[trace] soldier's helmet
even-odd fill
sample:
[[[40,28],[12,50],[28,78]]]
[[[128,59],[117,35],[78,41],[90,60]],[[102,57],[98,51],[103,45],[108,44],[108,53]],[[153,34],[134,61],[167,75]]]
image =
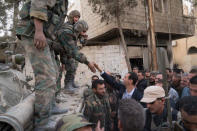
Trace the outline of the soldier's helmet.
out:
[[[76,24],[75,22],[74,29],[75,31],[79,33],[85,31],[89,30],[88,29],[88,25],[87,22],[83,20],[79,20]]]
[[[80,12],[78,10],[74,10],[70,12],[68,16],[68,22],[69,20],[72,24],[74,22],[73,19],[74,17],[78,16],[80,19]]]
[[[89,122],[84,118],[83,114],[79,113],[78,113],[76,114],[75,114],[63,116],[63,118],[58,121],[57,127],[57,131],[71,131],[87,126],[94,126],[95,124]]]

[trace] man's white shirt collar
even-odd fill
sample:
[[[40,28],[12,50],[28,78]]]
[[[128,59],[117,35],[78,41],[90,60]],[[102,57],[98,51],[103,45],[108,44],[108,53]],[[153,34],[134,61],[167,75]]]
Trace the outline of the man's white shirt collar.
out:
[[[127,89],[124,93],[122,99],[128,99],[132,98],[132,96],[135,90],[135,87],[129,94],[127,91]]]

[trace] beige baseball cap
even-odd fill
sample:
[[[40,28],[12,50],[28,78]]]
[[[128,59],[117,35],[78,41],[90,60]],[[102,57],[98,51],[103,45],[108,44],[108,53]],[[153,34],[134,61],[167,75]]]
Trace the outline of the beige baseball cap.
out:
[[[165,92],[163,88],[159,86],[151,86],[147,87],[144,91],[144,95],[142,99],[141,98],[141,102],[148,103],[154,102],[157,98],[160,98],[165,97]]]

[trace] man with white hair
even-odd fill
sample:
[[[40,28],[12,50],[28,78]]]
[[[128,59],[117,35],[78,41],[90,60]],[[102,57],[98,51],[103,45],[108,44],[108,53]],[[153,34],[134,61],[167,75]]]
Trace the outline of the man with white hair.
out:
[[[165,127],[166,129],[166,125],[168,128],[167,120],[168,112],[165,100],[166,100],[165,96],[165,92],[163,88],[159,86],[148,86],[144,91],[144,95],[140,102],[142,102],[146,103],[147,107],[146,114],[146,120],[145,127],[144,131],[150,131],[160,129]],[[175,121],[177,120],[177,111],[172,108],[171,107],[172,115],[172,120]]]

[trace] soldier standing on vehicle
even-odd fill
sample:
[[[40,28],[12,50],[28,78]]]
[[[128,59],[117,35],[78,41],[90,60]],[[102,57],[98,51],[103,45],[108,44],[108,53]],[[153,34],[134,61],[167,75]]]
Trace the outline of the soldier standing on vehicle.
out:
[[[74,59],[79,62],[82,63],[86,64],[90,69],[92,72],[96,72],[94,65],[94,63],[88,61],[86,57],[83,53],[79,52],[79,49],[78,49],[76,44],[77,40],[80,36],[85,36],[88,29],[88,25],[84,20],[80,20],[74,25],[68,25],[67,23],[63,24],[61,28],[58,32],[58,39],[61,45],[60,57],[65,58],[67,56]],[[65,87],[65,92],[70,93],[74,93],[74,89],[72,84],[74,83],[70,82],[70,85]]]
[[[52,104],[54,101],[56,85],[56,82],[58,74],[58,69],[56,69],[57,66],[55,62],[54,55],[52,51],[50,51],[49,44],[48,40],[52,41],[56,39],[56,31],[61,25],[64,21],[67,13],[68,1],[66,0],[32,0],[25,3],[20,12],[20,18],[18,25],[16,29],[16,33],[21,42],[25,49],[26,55],[29,59],[32,66],[35,77],[35,93],[34,116],[34,122],[35,130],[42,130],[44,125],[48,124],[48,119],[51,113],[52,109]]]
[[[78,66],[78,62],[72,58],[68,55],[62,55],[64,56],[60,56],[62,64],[63,64],[63,68],[65,68],[66,72],[64,82],[65,87],[64,85],[65,90],[67,88],[78,88],[78,87],[74,82],[75,77],[77,68]],[[69,13],[68,20],[65,24],[67,26],[72,26],[79,20],[80,16],[80,12],[78,10],[74,10]],[[81,36],[83,35],[79,35],[78,39],[82,45],[83,47],[86,43],[87,37],[87,35]],[[77,46],[77,42],[75,43],[76,45],[74,46]]]
[[[63,55],[60,56],[62,66],[60,65],[60,61],[58,55],[60,55],[60,51],[59,47],[58,49],[59,45],[57,47],[54,43],[53,48],[55,52],[55,59],[57,63],[59,70],[59,75],[57,81],[57,86],[56,95],[60,92],[61,88],[61,84],[62,74],[64,71],[65,69],[66,71],[65,79],[64,81],[65,87],[70,86],[74,87],[78,88],[77,87],[74,82],[75,74],[76,74],[76,70],[78,66],[78,62],[71,58],[71,57],[65,55],[61,56]],[[68,18],[68,20],[65,24],[65,26],[69,26],[73,27],[75,23],[79,20],[80,16],[80,12],[78,10],[74,10],[70,12],[67,18]],[[59,44],[57,41],[56,42]]]

